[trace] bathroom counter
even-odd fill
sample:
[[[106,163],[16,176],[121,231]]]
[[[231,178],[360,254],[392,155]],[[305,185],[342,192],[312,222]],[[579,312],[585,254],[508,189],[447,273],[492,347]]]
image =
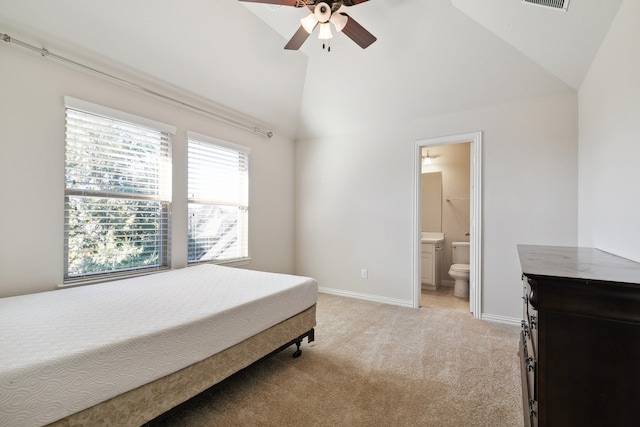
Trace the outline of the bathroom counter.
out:
[[[421,243],[442,243],[444,240],[444,233],[438,232],[422,232],[421,235]]]

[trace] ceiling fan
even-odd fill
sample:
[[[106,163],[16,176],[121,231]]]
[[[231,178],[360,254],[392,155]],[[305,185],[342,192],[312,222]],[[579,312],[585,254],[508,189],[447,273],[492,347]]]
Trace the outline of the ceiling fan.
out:
[[[378,39],[347,14],[340,11],[342,7],[350,7],[367,1],[369,0],[241,0],[239,1],[250,2],[297,7],[308,7],[312,13],[301,20],[301,26],[285,46],[284,49],[295,50],[299,49],[316,27],[320,26],[319,35],[319,39],[325,40],[332,38],[331,27],[331,23],[337,31],[345,34],[363,49],[365,49]]]

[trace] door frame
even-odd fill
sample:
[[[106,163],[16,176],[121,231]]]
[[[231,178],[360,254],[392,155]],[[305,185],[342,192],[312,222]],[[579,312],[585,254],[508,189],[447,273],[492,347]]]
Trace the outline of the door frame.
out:
[[[415,141],[414,159],[414,210],[413,233],[414,294],[413,303],[414,308],[420,308],[421,290],[421,241],[420,237],[421,227],[421,160],[422,148],[426,147],[470,142],[470,186],[470,267],[469,309],[475,318],[480,319],[482,312],[482,218],[482,131],[473,132],[439,137],[420,139]]]

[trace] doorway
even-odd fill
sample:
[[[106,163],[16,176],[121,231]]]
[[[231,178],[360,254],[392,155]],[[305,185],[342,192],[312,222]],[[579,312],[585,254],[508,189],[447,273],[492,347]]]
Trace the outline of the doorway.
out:
[[[469,199],[470,259],[469,298],[469,310],[476,318],[481,319],[481,291],[482,287],[481,278],[481,199],[481,186],[482,132],[477,132],[440,137],[415,140],[414,167],[414,222],[413,226],[414,244],[413,252],[414,256],[414,291],[413,306],[419,309],[421,298],[421,223],[422,214],[421,199],[422,151],[431,147],[464,143],[470,143],[470,195]],[[444,266],[441,273],[446,274]]]

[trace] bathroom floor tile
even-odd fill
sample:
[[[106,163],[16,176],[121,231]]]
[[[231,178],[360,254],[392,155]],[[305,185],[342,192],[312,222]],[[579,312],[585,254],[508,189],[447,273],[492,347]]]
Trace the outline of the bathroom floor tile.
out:
[[[460,311],[469,312],[469,300],[464,298],[455,297],[453,294],[454,287],[449,287],[442,286],[434,291],[422,289],[421,296],[421,308],[446,308]]]

